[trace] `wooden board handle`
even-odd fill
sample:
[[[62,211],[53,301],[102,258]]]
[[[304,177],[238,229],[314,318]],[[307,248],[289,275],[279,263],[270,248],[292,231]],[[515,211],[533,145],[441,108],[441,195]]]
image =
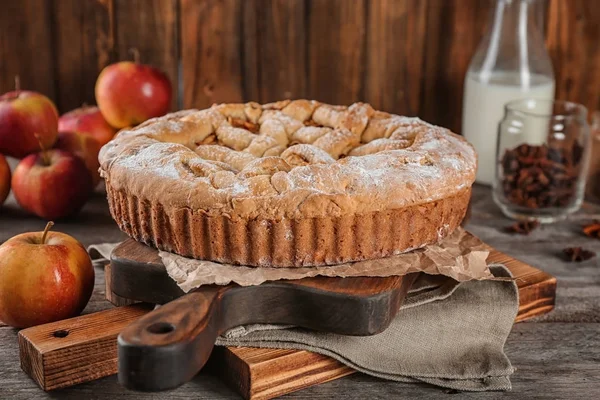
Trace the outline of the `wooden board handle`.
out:
[[[122,331],[118,339],[119,380],[127,388],[146,391],[156,391],[174,388],[190,380],[204,365],[210,354],[217,336],[229,329],[241,325],[267,323],[288,324],[335,333],[363,336],[376,334],[387,328],[398,310],[417,274],[413,274],[403,277],[373,278],[314,278],[305,280],[281,282],[270,282],[257,286],[242,287],[235,285],[221,287],[206,286],[172,301],[145,316]]]
[[[159,308],[126,327],[118,337],[118,374],[120,383],[130,389],[146,391],[158,391],[174,388],[190,380],[204,366],[210,355],[217,337],[222,331],[219,318],[220,301],[222,294],[231,288],[231,286],[219,287],[206,287],[183,296]]]

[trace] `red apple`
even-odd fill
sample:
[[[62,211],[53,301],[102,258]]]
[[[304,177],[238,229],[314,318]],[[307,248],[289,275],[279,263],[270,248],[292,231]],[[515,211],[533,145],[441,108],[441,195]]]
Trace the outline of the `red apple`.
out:
[[[4,203],[10,191],[11,181],[11,173],[10,168],[6,159],[3,155],[0,154],[0,207]]]
[[[99,169],[100,166],[98,156],[101,146],[93,137],[77,132],[59,132],[55,148],[66,151],[77,156],[83,160],[92,177],[93,188],[97,185],[100,180]]]
[[[58,114],[55,106],[49,98],[37,92],[16,90],[0,96],[0,153],[19,158],[40,150],[40,145],[35,135],[38,135],[43,146],[50,148],[54,144],[58,131]]]
[[[58,121],[58,131],[71,131],[86,134],[96,139],[102,146],[110,141],[114,137],[116,130],[108,124],[97,106],[84,106],[61,115]]]
[[[12,176],[12,188],[14,196],[23,209],[45,219],[57,219],[71,215],[79,211],[88,199],[93,189],[91,175],[83,161],[78,157],[63,150],[54,149],[30,155],[22,160],[17,166]]]
[[[9,325],[18,328],[23,328],[69,318],[80,314],[87,304],[93,291],[95,274],[90,258],[85,249],[77,240],[67,234],[56,232],[48,232],[53,223],[48,223],[45,231],[20,234],[10,239],[0,246],[0,320]]]
[[[97,103],[103,115],[110,125],[119,129],[131,125],[137,125],[148,119],[163,115],[169,111],[172,93],[170,81],[163,72],[150,66],[132,62],[121,62],[105,67],[101,72],[96,82],[95,93]]]

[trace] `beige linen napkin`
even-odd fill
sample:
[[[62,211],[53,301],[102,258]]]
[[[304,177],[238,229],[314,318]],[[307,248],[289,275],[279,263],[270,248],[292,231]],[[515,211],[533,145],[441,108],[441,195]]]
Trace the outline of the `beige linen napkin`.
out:
[[[293,349],[305,350],[329,356],[361,372],[380,378],[404,382],[425,382],[442,387],[466,391],[511,390],[510,377],[514,370],[504,352],[503,348],[518,311],[518,290],[515,282],[497,280],[457,282],[450,278],[422,275],[415,284],[417,290],[411,291],[406,302],[388,329],[378,335],[363,337],[349,336],[313,331],[307,329],[269,325],[254,325],[232,329],[217,340],[217,345]],[[489,267],[496,277],[511,277],[510,272],[504,266],[496,265]]]

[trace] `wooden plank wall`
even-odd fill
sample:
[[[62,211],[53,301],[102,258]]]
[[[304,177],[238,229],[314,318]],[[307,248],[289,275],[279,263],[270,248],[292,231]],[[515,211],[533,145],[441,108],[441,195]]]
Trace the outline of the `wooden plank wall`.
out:
[[[0,93],[12,89],[15,75],[19,73],[23,87],[38,90],[52,97],[63,112],[84,103],[94,103],[94,85],[96,76],[105,65],[118,60],[130,59],[129,48],[138,47],[143,62],[153,64],[168,72],[178,93],[172,107],[206,107],[215,102],[253,100],[264,102],[286,97],[299,98],[306,97],[334,103],[346,104],[359,100],[370,102],[377,108],[407,115],[418,115],[427,120],[460,131],[463,79],[470,59],[484,30],[491,3],[485,0],[20,0],[3,2],[0,6]],[[600,109],[600,8],[595,0],[550,0],[546,5],[546,42],[556,70],[558,97],[584,103],[589,109]]]

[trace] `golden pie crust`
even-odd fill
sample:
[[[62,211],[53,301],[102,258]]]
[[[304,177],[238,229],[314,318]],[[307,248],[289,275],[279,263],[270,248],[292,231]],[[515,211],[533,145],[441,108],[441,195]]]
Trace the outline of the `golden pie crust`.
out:
[[[307,100],[284,101],[262,105],[255,103],[217,105],[205,110],[185,110],[150,120],[134,128],[122,132],[100,152],[101,174],[105,178],[111,214],[123,231],[138,241],[185,256],[227,263],[268,267],[294,267],[330,264],[391,256],[435,242],[449,234],[460,224],[467,209],[477,161],[473,148],[461,137],[443,128],[428,124],[420,120],[376,111],[369,104],[357,103],[350,106],[335,106]]]

